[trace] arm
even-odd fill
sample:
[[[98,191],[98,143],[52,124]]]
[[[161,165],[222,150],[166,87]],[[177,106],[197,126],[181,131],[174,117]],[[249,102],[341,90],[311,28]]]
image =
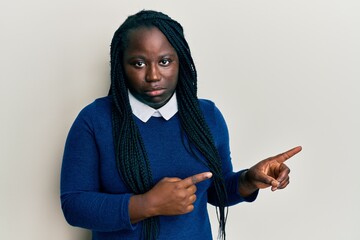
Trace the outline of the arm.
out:
[[[95,115],[94,107],[90,105],[90,107],[86,107],[78,116],[71,128],[66,141],[61,172],[61,202],[64,215],[69,224],[97,231],[114,231],[126,229],[131,230],[137,227],[131,224],[128,209],[128,205],[132,194],[127,193],[121,194],[111,194],[102,192],[100,184],[100,167],[99,169],[100,156],[94,132],[94,125],[91,116]]]
[[[205,116],[213,135],[215,143],[222,161],[222,171],[225,181],[225,185],[227,190],[228,200],[228,205],[231,206],[239,203],[244,201],[251,202],[255,200],[259,191],[255,190],[252,194],[246,195],[241,195],[239,192],[239,187],[241,186],[242,182],[239,181],[240,177],[246,170],[242,170],[238,172],[234,172],[231,160],[230,153],[229,132],[225,120],[220,112],[212,102],[211,108],[208,106],[209,109],[206,109],[205,113],[207,113]],[[216,205],[216,195],[215,191],[214,186],[211,186],[208,191],[208,202],[213,205]]]

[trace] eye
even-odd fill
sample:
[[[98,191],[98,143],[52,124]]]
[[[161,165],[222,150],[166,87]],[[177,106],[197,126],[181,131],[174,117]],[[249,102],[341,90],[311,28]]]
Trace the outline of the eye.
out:
[[[140,61],[136,61],[131,64],[137,68],[141,68],[145,66],[145,62],[143,61],[142,61],[138,60]]]
[[[163,66],[168,66],[171,62],[171,60],[166,58],[163,59],[158,63]]]

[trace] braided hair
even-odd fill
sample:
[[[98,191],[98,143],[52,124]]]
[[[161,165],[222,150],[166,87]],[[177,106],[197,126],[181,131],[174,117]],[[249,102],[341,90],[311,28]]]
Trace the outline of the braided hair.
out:
[[[178,82],[176,88],[176,94],[178,105],[178,112],[182,131],[189,140],[189,147],[194,156],[204,163],[213,174],[213,182],[217,197],[216,201],[219,224],[219,238],[225,239],[225,226],[227,211],[227,198],[220,156],[215,146],[214,141],[209,128],[200,109],[197,94],[197,74],[187,41],[185,40],[182,26],[177,22],[161,12],[143,10],[134,15],[128,17],[115,33],[111,43],[111,84],[109,92],[113,99],[112,118],[113,135],[118,172],[128,188],[135,194],[142,194],[150,190],[154,185],[150,165],[143,141],[139,131],[132,117],[132,113],[128,97],[128,93],[122,60],[124,52],[128,44],[128,35],[129,31],[142,27],[156,27],[164,34],[177,53],[179,60],[179,71]],[[143,238],[147,240],[155,240],[159,233],[159,221],[158,217],[151,217],[143,221],[143,228],[142,230]],[[195,149],[203,155],[206,160],[202,160],[195,153]]]

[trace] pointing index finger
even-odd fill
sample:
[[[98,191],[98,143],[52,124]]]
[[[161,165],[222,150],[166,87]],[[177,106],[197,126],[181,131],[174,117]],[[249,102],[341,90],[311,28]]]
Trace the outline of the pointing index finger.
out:
[[[185,188],[190,187],[190,186],[198,183],[208,179],[212,177],[212,173],[210,172],[204,172],[186,178],[181,181],[181,183]]]
[[[275,158],[277,162],[281,163],[285,162],[285,161],[301,151],[302,149],[301,145],[291,149],[274,157]]]

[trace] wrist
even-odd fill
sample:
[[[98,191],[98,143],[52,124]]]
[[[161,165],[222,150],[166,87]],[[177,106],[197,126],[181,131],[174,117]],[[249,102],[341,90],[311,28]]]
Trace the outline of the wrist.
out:
[[[150,205],[145,194],[137,194],[139,195],[134,195],[130,197],[129,205],[129,209],[130,219],[132,223],[136,223],[150,217],[154,216],[153,211],[151,207],[149,207]]]
[[[248,175],[249,170],[245,170],[240,174],[239,181],[239,187],[238,187],[240,195],[244,197],[246,197],[250,195],[258,189],[256,186],[251,180]]]
[[[158,215],[158,214],[155,207],[154,200],[151,196],[150,194],[146,193],[141,195],[141,200],[143,208],[144,214],[146,217],[147,218],[153,217]]]

